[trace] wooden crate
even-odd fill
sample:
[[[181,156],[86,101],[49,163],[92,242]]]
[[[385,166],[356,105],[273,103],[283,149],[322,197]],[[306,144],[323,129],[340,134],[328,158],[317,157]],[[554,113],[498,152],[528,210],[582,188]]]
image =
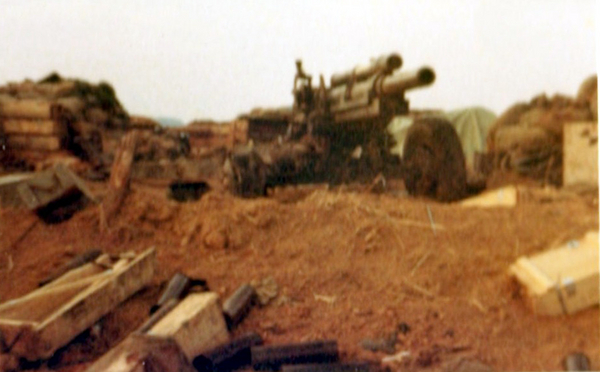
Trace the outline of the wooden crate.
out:
[[[104,372],[108,371],[121,372],[144,372],[149,370],[167,372],[191,372],[195,371],[177,343],[173,339],[151,336],[144,334],[132,334],[122,342],[105,354],[86,370],[88,372]]]
[[[180,346],[184,354],[191,360],[196,356],[204,352],[222,344],[229,340],[229,336],[226,324],[220,307],[218,303],[218,296],[216,293],[209,292],[205,293],[197,293],[188,295],[182,302],[153,326],[146,334],[153,336],[166,337],[173,338]]]
[[[599,252],[598,231],[590,231],[583,238],[571,241],[559,248],[546,251],[531,257],[520,257],[509,269],[509,273],[515,277],[525,287],[530,304],[536,313],[548,315],[571,314],[588,307],[598,305],[600,301],[599,290]]]
[[[582,122],[580,123],[571,123],[564,126],[563,161],[563,186],[580,185],[587,185],[598,186],[598,124],[595,122]]]
[[[20,298],[8,301],[0,306],[0,333],[8,350],[1,351],[16,357],[32,361],[48,358],[78,335],[116,307],[120,303],[151,282],[155,269],[155,250],[152,248],[136,256],[124,256],[118,259],[109,259],[106,255],[100,257],[94,262],[68,272],[54,281]]]

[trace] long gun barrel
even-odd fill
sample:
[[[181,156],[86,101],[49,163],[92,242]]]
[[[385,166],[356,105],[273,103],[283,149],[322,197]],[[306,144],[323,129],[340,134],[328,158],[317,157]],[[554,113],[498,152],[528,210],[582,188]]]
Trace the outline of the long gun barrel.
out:
[[[393,75],[384,77],[384,78],[376,82],[374,86],[374,91],[378,96],[391,95],[411,89],[432,84],[435,79],[435,72],[430,67],[423,67],[417,70],[403,72]]]
[[[435,79],[435,72],[430,67],[423,67],[417,70],[402,72],[391,75],[381,75],[377,74],[362,82],[357,83],[353,86],[345,85],[341,85],[330,89],[327,95],[327,99],[329,103],[331,112],[333,113],[362,108],[371,104],[374,99],[397,95],[400,95],[407,90],[425,86],[432,84]]]
[[[402,60],[399,54],[391,54],[387,55],[383,55],[373,60],[369,65],[363,66],[358,66],[351,70],[346,72],[332,75],[330,87],[332,88],[349,83],[362,81],[380,72],[389,73],[402,66]]]

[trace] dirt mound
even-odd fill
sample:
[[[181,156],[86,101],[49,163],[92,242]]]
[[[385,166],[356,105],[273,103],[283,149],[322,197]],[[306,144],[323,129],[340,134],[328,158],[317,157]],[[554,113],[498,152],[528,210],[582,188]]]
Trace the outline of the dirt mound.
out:
[[[563,127],[569,123],[597,120],[597,106],[594,110],[594,103],[598,100],[592,98],[597,90],[597,82],[593,77],[587,79],[582,85],[576,98],[560,95],[556,95],[550,98],[544,94],[535,97],[528,103],[518,103],[512,106],[499,117],[489,130],[487,142],[489,152],[495,154],[494,165],[497,170],[513,170],[520,174],[542,182],[546,184],[560,185],[562,181],[562,151]]]
[[[599,311],[597,307],[566,317],[541,317],[531,313],[505,271],[518,256],[538,252],[598,228],[597,194],[584,197],[557,192],[548,194],[560,196],[525,200],[514,209],[479,210],[425,200],[306,186],[276,190],[272,198],[242,199],[211,191],[197,201],[181,203],[168,199],[166,189],[134,184],[132,192],[106,231],[100,232],[97,207],[90,207],[62,224],[45,225],[34,216],[12,209],[0,209],[0,222],[0,301],[21,296],[37,286],[37,282],[78,252],[95,247],[108,252],[139,251],[155,245],[159,267],[152,286],[137,294],[101,321],[92,334],[84,334],[46,363],[31,368],[38,370],[80,371],[142,322],[159,295],[161,286],[177,271],[207,280],[211,289],[225,298],[243,283],[268,280],[276,283],[277,297],[266,306],[254,309],[234,334],[255,330],[269,343],[294,342],[322,339],[338,339],[344,360],[381,360],[387,352],[365,350],[366,340],[389,340],[388,352],[408,351],[407,357],[393,367],[409,371],[440,371],[465,359],[478,360],[499,370],[559,370],[562,358],[574,348],[592,357],[592,366],[598,366],[599,333]],[[102,190],[103,184],[93,184],[92,189]]]

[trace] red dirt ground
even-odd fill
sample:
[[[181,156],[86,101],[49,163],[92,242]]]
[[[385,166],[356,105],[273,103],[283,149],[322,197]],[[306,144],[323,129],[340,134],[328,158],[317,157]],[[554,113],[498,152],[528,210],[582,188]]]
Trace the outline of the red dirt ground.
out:
[[[598,193],[577,194],[528,188],[528,196],[514,208],[473,209],[405,196],[401,191],[379,194],[345,188],[330,190],[321,186],[290,187],[279,190],[270,198],[243,200],[224,193],[210,192],[197,202],[177,203],[167,198],[165,189],[135,183],[119,215],[109,223],[109,231],[100,232],[97,206],[90,206],[62,224],[46,225],[34,215],[20,210],[0,209],[0,302],[21,296],[35,288],[38,282],[79,252],[96,247],[111,253],[142,250],[154,245],[157,250],[157,273],[152,286],[133,296],[101,321],[99,334],[84,333],[47,362],[30,367],[35,370],[81,371],[144,321],[165,282],[177,271],[207,280],[210,287],[224,299],[243,283],[272,277],[278,285],[278,297],[265,307],[255,308],[233,334],[255,330],[270,344],[336,338],[344,360],[379,360],[388,354],[362,349],[361,340],[388,337],[403,322],[410,330],[397,336],[395,352],[408,351],[410,355],[391,369],[407,371],[450,371],[462,359],[477,360],[498,370],[561,370],[564,356],[578,350],[590,356],[592,368],[600,368],[599,307],[589,308],[571,316],[536,316],[527,305],[519,288],[507,275],[508,266],[519,257],[548,249],[598,227]],[[91,184],[93,190],[102,195],[104,184]],[[431,229],[428,207],[438,228]]]

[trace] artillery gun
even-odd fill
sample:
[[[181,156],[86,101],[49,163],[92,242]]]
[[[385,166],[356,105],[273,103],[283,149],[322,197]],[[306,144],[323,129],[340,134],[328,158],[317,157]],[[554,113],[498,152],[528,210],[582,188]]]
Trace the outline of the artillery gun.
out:
[[[331,77],[329,87],[321,74],[317,87],[313,85],[312,76],[304,72],[301,60],[297,61],[292,93],[294,98],[291,114],[287,114],[285,120],[287,127],[284,134],[269,142],[258,142],[253,149],[234,151],[227,167],[232,177],[233,191],[242,196],[265,195],[267,188],[277,185],[298,182],[327,182],[333,184],[346,182],[371,180],[379,174],[394,177],[408,177],[407,188],[410,193],[428,195],[443,200],[458,199],[464,192],[464,179],[458,179],[459,190],[454,190],[455,186],[442,185],[441,189],[452,189],[449,195],[446,191],[438,192],[437,168],[446,167],[442,154],[450,152],[460,158],[462,152],[459,139],[450,123],[444,122],[433,125],[416,122],[416,128],[405,143],[410,157],[416,154],[421,157],[426,156],[425,161],[418,161],[418,167],[414,168],[415,159],[408,159],[408,167],[404,166],[399,158],[389,153],[392,141],[385,128],[394,116],[409,114],[409,102],[406,98],[406,91],[432,84],[435,79],[435,72],[427,66],[411,71],[401,72],[402,60],[398,54],[390,54],[374,59],[371,63]],[[464,156],[457,160],[464,176]],[[451,166],[450,172],[461,174],[461,170]],[[445,134],[438,139],[439,126]]]

